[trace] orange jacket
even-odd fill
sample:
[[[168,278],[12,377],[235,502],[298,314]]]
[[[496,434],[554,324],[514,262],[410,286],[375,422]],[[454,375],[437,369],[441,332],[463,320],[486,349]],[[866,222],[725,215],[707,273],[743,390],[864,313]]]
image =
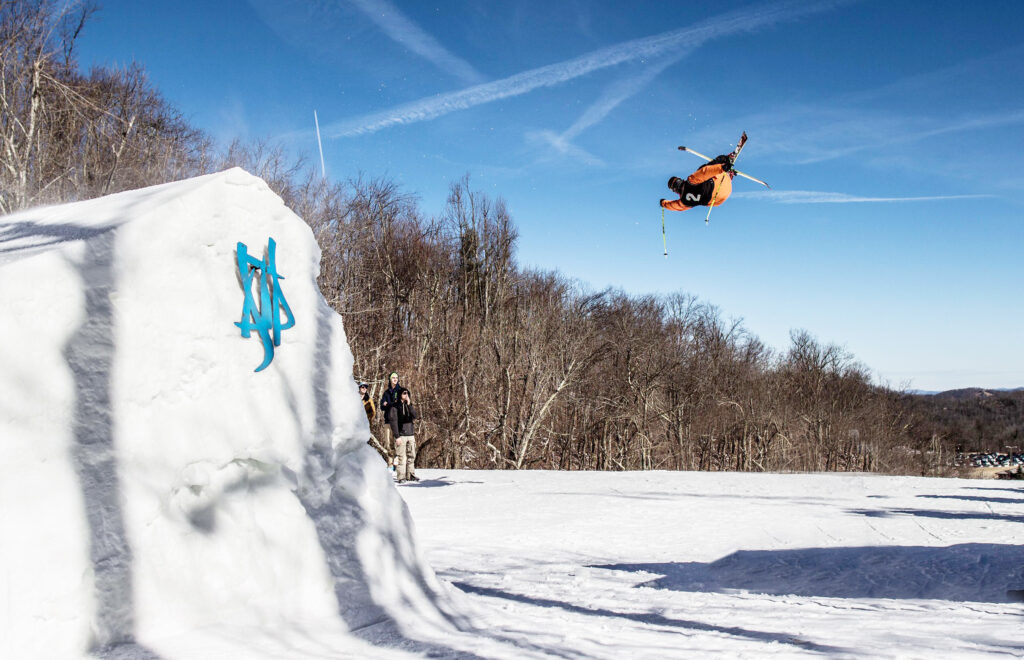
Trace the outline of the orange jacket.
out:
[[[709,163],[699,168],[687,178],[687,183],[691,185],[698,185],[714,178],[714,186],[708,203],[702,204],[699,199],[694,199],[692,195],[687,195],[688,200],[684,200],[682,196],[676,200],[661,200],[661,206],[668,210],[677,211],[684,211],[699,205],[708,206],[717,206],[723,203],[730,196],[732,189],[731,182],[735,172],[723,172],[723,164],[713,164]],[[686,201],[692,203],[687,206]]]

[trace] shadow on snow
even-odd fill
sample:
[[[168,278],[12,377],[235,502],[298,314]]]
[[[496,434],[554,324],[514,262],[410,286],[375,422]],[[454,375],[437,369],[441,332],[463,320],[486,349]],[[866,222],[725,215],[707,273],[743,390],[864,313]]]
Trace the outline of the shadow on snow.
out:
[[[636,586],[691,592],[746,592],[783,596],[846,598],[932,599],[1001,603],[1015,601],[1010,591],[1024,587],[1024,546],[997,544],[961,544],[946,547],[882,546],[739,551],[711,563],[691,562],[636,564],[613,564],[593,566],[612,570],[661,575]]]
[[[557,600],[527,596],[492,588],[476,586],[462,582],[454,582],[453,586],[467,593],[514,601],[540,607],[557,608],[573,613],[593,616],[625,619],[651,625],[685,629],[691,631],[718,633],[760,642],[785,644],[820,653],[850,653],[850,649],[820,644],[800,639],[790,634],[752,630],[733,626],[720,626],[698,621],[669,617],[653,612],[622,612],[601,608],[593,608]]]
[[[874,518],[890,518],[902,515],[951,520],[979,520],[1010,523],[1024,523],[1024,515],[1001,514],[992,512],[973,512],[936,510],[904,508],[886,510],[874,509],[851,509],[847,512]]]
[[[975,495],[932,495],[927,494],[923,495],[918,495],[919,498],[938,499],[948,499],[968,501],[975,501],[991,503],[1008,504],[1024,504],[1024,498],[990,497]]]
[[[114,233],[83,230],[88,238],[84,259],[75,265],[84,284],[86,316],[64,347],[64,356],[74,380],[75,403],[71,457],[79,483],[89,535],[89,550],[93,571],[95,610],[94,628],[89,653],[106,658],[155,658],[159,656],[135,641],[135,608],[132,570],[133,555],[127,534],[121,489],[115,452],[113,416],[111,410],[111,388],[115,349],[113,338],[114,312],[110,297],[114,287],[113,265]],[[15,228],[18,239],[35,237],[31,227]],[[9,235],[0,233],[0,243]]]
[[[479,481],[450,481],[447,476],[442,476],[435,479],[428,479],[415,482],[406,482],[400,485],[403,488],[433,488],[471,484],[479,484],[484,483]]]

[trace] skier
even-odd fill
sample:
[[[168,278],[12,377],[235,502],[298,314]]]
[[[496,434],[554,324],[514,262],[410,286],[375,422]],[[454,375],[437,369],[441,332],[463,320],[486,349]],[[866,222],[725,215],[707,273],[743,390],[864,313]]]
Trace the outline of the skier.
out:
[[[685,180],[673,176],[668,181],[668,188],[679,195],[679,199],[671,200],[661,199],[660,204],[663,208],[673,211],[685,211],[697,206],[718,206],[728,198],[732,190],[732,180],[736,175],[733,166],[735,153],[721,155],[700,167]]]

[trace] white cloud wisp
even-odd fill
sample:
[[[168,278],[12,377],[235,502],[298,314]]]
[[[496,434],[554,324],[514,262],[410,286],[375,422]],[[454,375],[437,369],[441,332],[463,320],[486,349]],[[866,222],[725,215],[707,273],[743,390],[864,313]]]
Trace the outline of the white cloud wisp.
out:
[[[394,108],[331,124],[324,130],[328,138],[352,137],[376,132],[389,127],[430,120],[457,111],[502,99],[524,94],[542,87],[552,87],[595,71],[631,61],[659,57],[680,58],[679,51],[689,52],[712,39],[743,32],[748,32],[824,11],[845,2],[787,2],[753,11],[734,12],[710,19],[695,26],[628,41],[594,51],[576,58],[526,71],[503,79],[473,86],[459,91],[441,94],[398,106]]]
[[[362,12],[381,29],[391,39],[432,63],[442,70],[455,76],[466,84],[478,84],[487,79],[468,62],[453,54],[400,11],[389,0],[350,0],[353,5]]]
[[[992,196],[980,194],[947,195],[908,197],[864,197],[835,192],[811,191],[792,190],[790,191],[759,191],[736,193],[732,197],[740,198],[766,200],[784,204],[836,204],[859,203],[881,203],[937,201],[984,198]]]

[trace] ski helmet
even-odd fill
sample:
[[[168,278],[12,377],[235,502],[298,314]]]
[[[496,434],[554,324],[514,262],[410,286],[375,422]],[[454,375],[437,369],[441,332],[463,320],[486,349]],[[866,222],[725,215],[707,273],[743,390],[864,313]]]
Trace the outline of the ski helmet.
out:
[[[684,182],[680,177],[672,176],[668,181],[668,188],[679,195],[682,189]]]

